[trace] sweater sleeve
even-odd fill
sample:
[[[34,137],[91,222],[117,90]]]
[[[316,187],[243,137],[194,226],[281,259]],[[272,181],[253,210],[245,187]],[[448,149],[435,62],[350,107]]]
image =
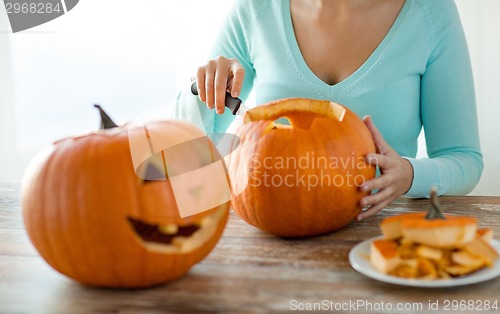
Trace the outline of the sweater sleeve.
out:
[[[422,0],[422,4],[428,25],[431,45],[430,54],[425,71],[421,76],[421,92],[420,96],[421,116],[426,138],[427,150],[429,158],[420,159],[408,158],[414,168],[414,177],[412,186],[406,195],[412,197],[428,197],[431,186],[437,185],[439,195],[463,195],[469,193],[475,186],[479,180],[483,169],[483,163],[479,140],[474,87],[471,65],[466,40],[455,3],[451,0],[433,1],[432,9],[426,6],[428,1]]]
[[[245,8],[247,0],[237,0],[228,14],[217,36],[208,59],[212,59],[221,56],[228,58],[235,58],[241,63],[245,70],[245,76],[242,89],[239,97],[244,103],[252,90],[255,73],[250,57],[250,51],[248,42],[251,36],[250,32],[253,21],[252,16]],[[227,107],[223,115],[218,115],[215,110],[208,109],[206,105],[199,100],[199,97],[191,97],[189,90],[181,92],[177,99],[174,110],[174,117],[189,121],[203,128],[207,134],[216,133],[224,133],[235,118]]]

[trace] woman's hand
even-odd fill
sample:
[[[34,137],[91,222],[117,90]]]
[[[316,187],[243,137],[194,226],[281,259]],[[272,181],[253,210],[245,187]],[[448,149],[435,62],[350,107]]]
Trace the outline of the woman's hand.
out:
[[[201,101],[207,104],[208,108],[212,109],[216,108],[217,113],[220,114],[224,113],[225,107],[225,103],[226,91],[230,93],[232,97],[238,97],[241,91],[245,73],[243,66],[235,59],[230,59],[220,56],[214,59],[209,60],[207,64],[199,67],[196,74],[198,93]]]
[[[381,175],[364,183],[360,188],[363,191],[370,191],[376,189],[380,190],[376,193],[363,197],[360,202],[361,206],[369,208],[357,216],[358,220],[360,220],[373,215],[380,211],[401,195],[405,194],[410,189],[413,178],[413,168],[410,162],[402,157],[388,145],[377,128],[374,124],[370,116],[366,116],[363,120],[371,133],[377,148],[377,154],[367,154],[366,161],[370,164],[379,167]]]

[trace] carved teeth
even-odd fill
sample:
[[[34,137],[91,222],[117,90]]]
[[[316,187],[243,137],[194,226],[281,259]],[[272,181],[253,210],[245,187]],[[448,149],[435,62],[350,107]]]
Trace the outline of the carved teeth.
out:
[[[168,224],[166,225],[159,225],[158,227],[159,231],[165,234],[176,234],[178,231],[178,226],[174,224]]]

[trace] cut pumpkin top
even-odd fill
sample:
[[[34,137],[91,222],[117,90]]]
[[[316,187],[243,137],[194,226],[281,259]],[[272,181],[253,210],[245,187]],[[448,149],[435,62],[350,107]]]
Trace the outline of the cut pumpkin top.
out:
[[[426,213],[424,212],[414,212],[386,218],[381,222],[381,226],[390,224],[399,223],[403,227],[416,227],[425,228],[427,227],[432,228],[444,226],[471,225],[477,225],[477,219],[473,217],[465,217],[463,216],[459,217],[455,216],[445,215],[446,220],[440,219],[425,219]]]

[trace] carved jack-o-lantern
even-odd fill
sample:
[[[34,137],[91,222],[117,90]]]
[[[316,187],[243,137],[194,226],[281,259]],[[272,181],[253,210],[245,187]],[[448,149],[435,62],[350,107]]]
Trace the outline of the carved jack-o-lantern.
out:
[[[55,269],[65,275],[84,284],[111,287],[144,287],[158,284],[179,278],[211,251],[221,236],[227,220],[229,203],[225,203],[209,210],[183,218],[180,216],[170,181],[167,177],[162,180],[146,180],[138,177],[132,163],[129,140],[131,129],[116,127],[102,111],[104,129],[87,135],[61,140],[37,156],[27,169],[22,185],[22,205],[24,222],[31,241],[42,257]],[[205,136],[197,128],[180,121],[161,121],[148,124],[149,131],[161,132],[165,136],[175,137],[177,142],[187,141]],[[152,157],[141,165],[144,172],[162,173],[164,169],[158,169],[159,165]],[[212,162],[221,159],[209,139],[205,138],[210,148]],[[194,146],[188,160],[207,159],[207,155],[198,157]]]

